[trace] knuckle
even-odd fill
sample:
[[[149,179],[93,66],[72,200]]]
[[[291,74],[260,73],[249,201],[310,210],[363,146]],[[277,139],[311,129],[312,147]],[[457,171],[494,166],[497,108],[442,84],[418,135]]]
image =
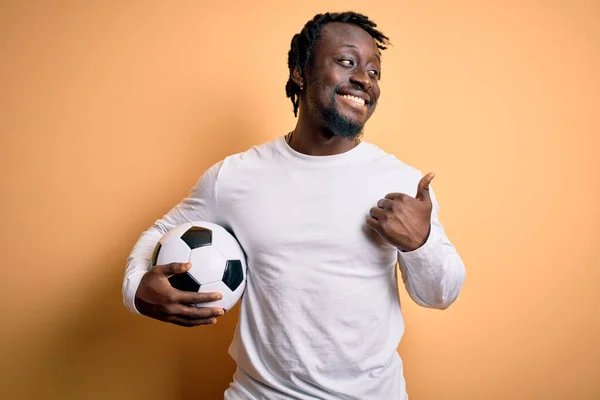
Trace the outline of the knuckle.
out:
[[[173,305],[164,305],[162,308],[162,312],[166,315],[174,317],[176,315],[175,308]]]
[[[208,309],[203,307],[199,307],[197,312],[196,314],[196,318],[208,318],[212,316],[212,312]]]
[[[184,306],[179,314],[186,319],[191,321],[196,320],[199,318],[201,318],[201,314],[196,310],[194,309],[197,307],[189,306]]]
[[[173,263],[169,263],[168,266],[167,270],[169,273],[170,274],[174,274],[178,272],[183,266],[183,264],[181,263],[175,262],[171,262]]]
[[[384,231],[389,232],[393,231],[392,230],[392,227],[390,221],[387,219],[385,219],[382,223],[382,227]]]
[[[177,309],[177,314],[180,316],[190,319],[196,318],[196,314],[195,314],[194,310],[191,309],[191,307],[183,307]]]
[[[195,302],[197,303],[201,303],[206,302],[209,300],[208,297],[208,295],[204,293],[198,293],[198,294],[195,298]]]
[[[173,293],[169,293],[164,296],[165,300],[165,303],[170,304],[171,304],[175,303],[176,299],[174,294]]]

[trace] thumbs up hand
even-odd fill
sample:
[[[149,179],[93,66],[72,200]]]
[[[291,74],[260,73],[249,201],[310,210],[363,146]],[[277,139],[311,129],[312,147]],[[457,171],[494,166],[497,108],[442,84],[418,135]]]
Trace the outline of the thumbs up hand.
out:
[[[370,216],[367,220],[368,226],[376,232],[385,240],[392,245],[403,251],[412,251],[422,246],[428,240],[430,229],[430,221],[432,209],[432,202],[430,197],[429,188],[430,183],[434,177],[434,173],[429,173],[419,181],[416,198],[403,193],[391,193],[386,195],[384,199],[379,200],[376,207],[371,208]]]

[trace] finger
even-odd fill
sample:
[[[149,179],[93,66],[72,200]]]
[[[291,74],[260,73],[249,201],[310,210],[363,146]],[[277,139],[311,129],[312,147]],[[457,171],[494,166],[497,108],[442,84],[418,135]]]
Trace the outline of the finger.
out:
[[[174,306],[171,310],[171,314],[176,317],[185,319],[189,320],[204,319],[210,318],[217,317],[224,315],[224,311],[222,308],[214,307],[201,307],[187,306],[179,304]]]
[[[178,291],[176,298],[176,302],[182,304],[191,304],[204,303],[216,301],[220,300],[224,297],[221,293],[215,292],[209,292],[203,293],[194,292]]]
[[[379,220],[383,219],[385,213],[383,209],[378,207],[372,207],[370,210],[370,215],[371,217],[376,219]]]
[[[407,195],[404,193],[390,193],[385,196],[385,199],[393,200],[397,199],[401,199],[403,197]]]
[[[369,227],[373,230],[377,232],[380,232],[381,230],[381,226],[380,221],[372,217],[369,217],[366,222]]]
[[[431,182],[435,175],[433,172],[431,172],[421,178],[418,185],[416,199],[420,200],[429,201],[430,201],[430,194],[429,187]]]
[[[201,325],[208,325],[217,323],[217,319],[215,318],[196,319],[192,320],[187,319],[173,316],[172,316],[168,318],[167,317],[166,321],[180,326],[187,327],[193,327]]]
[[[179,274],[183,273],[187,271],[191,268],[191,263],[187,262],[189,263],[171,263],[159,266],[159,269],[164,275],[169,276],[175,274]]]
[[[394,203],[392,200],[388,199],[382,199],[378,201],[377,206],[382,209],[392,209]]]

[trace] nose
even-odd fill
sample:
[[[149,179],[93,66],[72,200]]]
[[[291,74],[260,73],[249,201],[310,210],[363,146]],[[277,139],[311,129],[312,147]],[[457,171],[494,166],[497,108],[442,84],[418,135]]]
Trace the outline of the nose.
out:
[[[355,69],[353,73],[350,77],[350,82],[360,86],[364,92],[371,88],[373,84],[371,79],[366,69],[367,68],[360,67]]]

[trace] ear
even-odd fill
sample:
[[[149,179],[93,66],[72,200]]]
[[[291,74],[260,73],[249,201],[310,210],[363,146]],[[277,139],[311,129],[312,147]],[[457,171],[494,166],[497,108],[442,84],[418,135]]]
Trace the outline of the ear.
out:
[[[293,82],[297,84],[300,88],[304,88],[304,80],[303,75],[299,67],[295,66],[292,71],[292,78]]]

